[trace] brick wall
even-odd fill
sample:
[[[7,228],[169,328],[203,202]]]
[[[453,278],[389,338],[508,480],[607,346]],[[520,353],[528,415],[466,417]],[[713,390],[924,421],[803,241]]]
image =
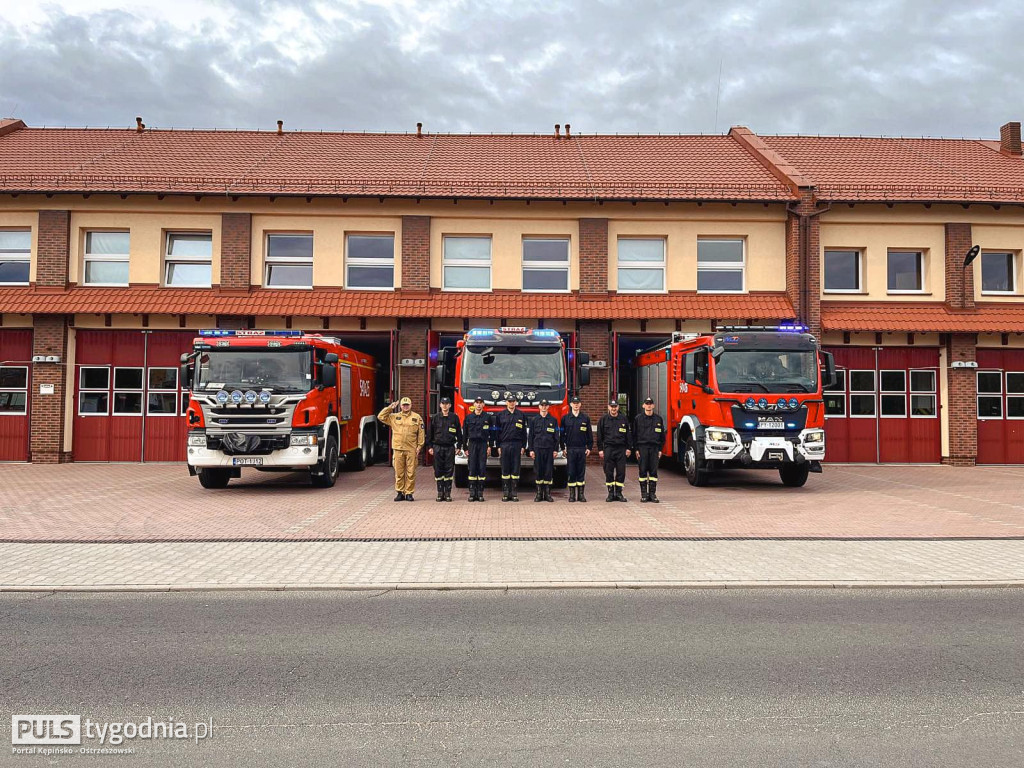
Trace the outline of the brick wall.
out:
[[[33,355],[60,355],[61,363],[33,363],[32,368],[32,381],[33,393],[30,410],[31,433],[30,438],[30,461],[45,464],[63,463],[71,458],[63,451],[65,402],[65,379],[68,331],[65,315],[34,315]],[[42,384],[52,384],[55,392],[51,395],[38,395]]]
[[[963,264],[965,256],[972,246],[972,226],[968,223],[946,223],[945,228],[945,261],[946,303],[950,308],[961,309],[973,309],[975,305],[974,298],[973,265],[964,269]]]
[[[947,410],[949,429],[949,455],[943,458],[943,463],[959,466],[972,466],[976,463],[977,448],[976,371],[970,368],[952,368],[951,364],[956,361],[972,361],[976,359],[976,334],[950,334],[947,343],[948,398],[944,405]]]
[[[608,296],[608,261],[609,255],[608,220],[604,218],[580,218],[579,223],[580,240],[579,252],[580,294]],[[607,354],[602,354],[602,360]]]
[[[38,220],[36,274],[35,285],[40,286],[66,288],[68,283],[70,232],[70,212],[65,210],[40,210]]]
[[[430,216],[402,216],[402,232],[401,253],[402,289],[408,291],[428,291],[430,286]]]
[[[590,354],[591,361],[603,360],[611,366],[610,344],[611,324],[607,321],[579,321],[577,333],[577,345],[581,350]],[[604,368],[591,368],[591,383],[579,391],[583,411],[587,413],[595,425],[599,418],[607,412],[607,406],[610,396],[609,366]],[[591,457],[591,463],[599,463],[596,445]]]
[[[233,290],[249,290],[251,281],[251,239],[252,217],[250,213],[223,213],[222,217],[220,270],[219,283],[222,289]]]
[[[400,323],[398,337],[398,360],[393,362],[397,365],[404,359],[427,358],[427,334],[431,324],[426,320],[412,320],[402,319]],[[408,396],[412,401],[412,409],[421,415],[425,420],[429,417],[428,408],[429,404],[426,399],[426,367],[403,366],[399,368],[398,392],[395,399]],[[425,457],[421,453],[420,462]]]
[[[820,233],[820,215],[813,215],[818,210],[811,191],[801,191],[801,200],[789,209],[786,225],[786,291],[800,322],[808,326],[811,332],[821,336],[821,305],[820,300],[822,259]],[[800,230],[801,219],[806,223],[806,256],[802,252]]]

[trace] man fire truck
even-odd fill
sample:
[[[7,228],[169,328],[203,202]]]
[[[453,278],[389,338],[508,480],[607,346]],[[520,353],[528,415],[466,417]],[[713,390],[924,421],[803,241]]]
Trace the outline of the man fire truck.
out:
[[[347,465],[360,470],[373,460],[376,443],[375,396],[375,359],[339,344],[337,339],[299,331],[241,330],[206,330],[193,341],[193,351],[181,357],[181,380],[191,391],[188,409],[187,463],[190,475],[197,475],[203,488],[222,488],[246,466],[265,471],[307,471],[315,487],[332,487],[336,480],[342,455]]]
[[[575,350],[568,350],[559,332],[553,329],[528,329],[524,327],[502,327],[497,329],[479,328],[469,330],[453,350],[443,349],[438,352],[438,363],[435,373],[441,394],[452,397],[454,409],[463,422],[475,399],[481,397],[487,412],[498,414],[505,406],[507,396],[513,395],[528,419],[538,413],[540,400],[550,402],[549,413],[559,420],[567,412],[571,383],[567,374],[573,374],[576,386],[586,386],[590,381],[589,354]],[[455,483],[460,489],[468,485],[468,457],[456,456]],[[555,458],[553,485],[562,489],[566,483],[566,458]],[[488,458],[487,467],[497,469],[500,465],[499,459],[493,455]],[[531,468],[534,460],[526,456],[521,466]]]
[[[783,325],[774,328],[754,327],[727,327],[708,335],[676,335],[670,343],[636,355],[639,397],[651,396],[669,426],[663,454],[677,457],[691,485],[704,486],[714,471],[730,467],[777,469],[785,486],[803,487],[810,472],[820,472],[825,452],[824,407],[821,390],[835,378],[832,355],[821,350],[817,341],[803,326]]]

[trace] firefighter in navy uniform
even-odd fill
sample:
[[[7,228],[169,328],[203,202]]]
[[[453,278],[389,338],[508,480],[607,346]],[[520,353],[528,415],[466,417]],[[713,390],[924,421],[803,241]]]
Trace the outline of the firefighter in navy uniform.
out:
[[[663,418],[654,412],[654,400],[648,396],[643,403],[643,411],[635,417],[632,431],[633,447],[637,457],[639,468],[639,480],[641,491],[641,502],[661,503],[656,494],[658,478],[658,466],[665,438],[665,426]]]
[[[590,419],[581,409],[581,399],[575,395],[570,402],[570,412],[563,417],[561,425],[561,446],[566,453],[569,495],[569,502],[587,502],[584,493],[586,465],[586,460],[593,448],[593,437]]]
[[[559,447],[559,424],[556,418],[549,414],[549,401],[545,399],[539,402],[539,414],[530,422],[528,438],[528,453],[534,460],[536,491],[535,502],[544,501],[553,502],[550,492],[552,487],[554,456]]]
[[[520,473],[521,461],[527,439],[527,422],[525,414],[518,409],[516,396],[510,393],[506,397],[506,409],[498,413],[494,421],[495,437],[501,462],[503,489],[502,501],[518,502],[517,489]]]
[[[493,421],[491,415],[483,410],[484,403],[482,397],[477,397],[473,404],[473,409],[466,417],[464,427],[464,442],[468,456],[469,502],[484,501],[483,493],[486,477],[487,450],[493,443]]]
[[[451,400],[447,397],[442,397],[439,402],[440,411],[431,416],[428,452],[433,456],[435,481],[437,486],[437,502],[452,502],[451,491],[454,478],[454,469],[455,453],[463,446],[463,431],[458,415],[451,411]]]
[[[613,400],[608,403],[608,413],[600,418],[597,427],[597,442],[599,454],[604,459],[604,469],[608,491],[606,502],[619,501],[623,502],[627,501],[623,494],[626,460],[631,454],[630,446],[632,442],[629,422],[626,416],[620,413],[619,403]]]

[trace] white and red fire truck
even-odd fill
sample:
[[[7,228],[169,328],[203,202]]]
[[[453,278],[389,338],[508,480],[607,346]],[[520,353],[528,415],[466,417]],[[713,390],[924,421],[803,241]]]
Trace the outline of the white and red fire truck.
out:
[[[333,487],[342,457],[348,466],[361,471],[371,459],[376,441],[375,396],[375,359],[340,344],[337,339],[298,331],[242,330],[207,330],[194,340],[192,352],[181,357],[181,382],[191,390],[188,410],[187,462],[190,475],[197,475],[204,488],[222,488],[245,467],[265,471],[307,471],[315,487]]]
[[[833,356],[821,350],[816,338],[799,325],[784,325],[776,327],[728,327],[707,335],[676,335],[671,342],[636,355],[639,397],[652,397],[669,427],[663,453],[677,458],[691,485],[703,486],[717,469],[736,467],[777,469],[785,486],[804,486],[809,472],[820,472],[825,453],[823,385],[828,386],[834,376]]]
[[[438,364],[435,370],[440,392],[451,397],[455,411],[463,423],[477,396],[483,398],[486,412],[497,413],[506,407],[506,397],[510,393],[516,396],[519,408],[529,416],[538,413],[540,400],[548,400],[550,414],[560,421],[568,410],[568,401],[572,387],[589,385],[589,354],[568,348],[560,333],[553,329],[530,329],[525,327],[471,328],[453,349],[443,349],[438,352]],[[459,488],[468,486],[468,457],[456,456],[455,483]],[[567,481],[565,456],[555,458],[553,486],[564,487]],[[488,468],[499,468],[500,460],[492,455],[488,457]],[[532,468],[533,460],[528,455],[523,458],[523,468]]]

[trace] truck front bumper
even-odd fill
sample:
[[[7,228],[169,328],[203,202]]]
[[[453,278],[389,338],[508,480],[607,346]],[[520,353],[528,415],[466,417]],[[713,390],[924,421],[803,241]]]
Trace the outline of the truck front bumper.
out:
[[[306,469],[316,464],[320,459],[317,446],[293,446],[272,451],[268,454],[256,456],[240,456],[228,455],[223,452],[190,445],[187,450],[187,461],[190,468],[240,468],[244,467],[286,469]]]
[[[805,429],[793,437],[771,436],[756,436],[745,442],[735,430],[724,428],[710,428],[705,430],[704,455],[705,460],[716,460],[742,466],[765,468],[776,468],[785,464],[810,462],[820,472],[820,462],[824,459],[825,451],[824,431],[819,428]],[[712,433],[720,439],[711,440]],[[812,443],[808,438],[815,438]]]

